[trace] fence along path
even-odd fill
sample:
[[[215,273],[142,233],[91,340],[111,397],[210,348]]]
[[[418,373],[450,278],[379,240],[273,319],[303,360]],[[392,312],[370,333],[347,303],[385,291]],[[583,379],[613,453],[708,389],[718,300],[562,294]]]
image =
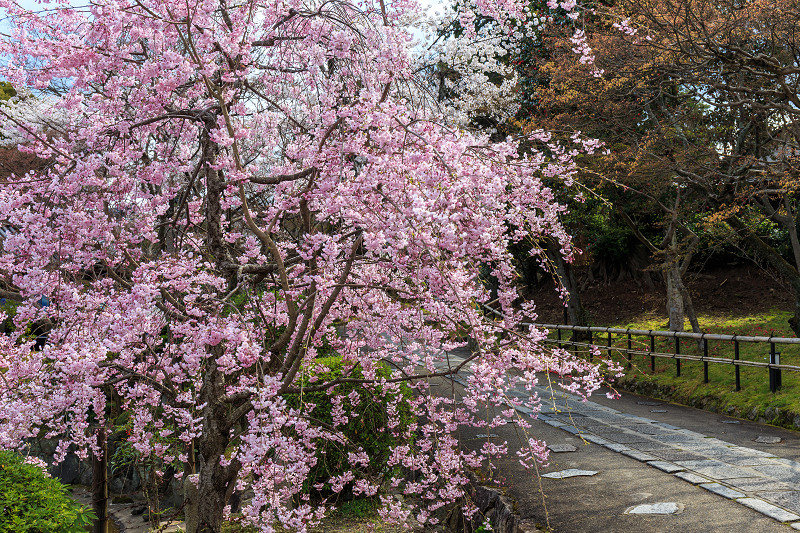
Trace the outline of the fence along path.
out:
[[[733,365],[735,369],[735,391],[741,391],[741,367],[763,368],[768,370],[770,389],[773,393],[782,387],[782,370],[793,372],[800,372],[800,366],[780,363],[780,352],[775,349],[777,345],[800,346],[800,338],[790,337],[734,335],[677,331],[643,330],[639,329],[533,323],[523,323],[522,326],[542,328],[556,332],[557,338],[548,338],[545,342],[557,344],[559,347],[568,346],[588,349],[590,360],[594,348],[606,350],[609,356],[614,352],[624,354],[630,369],[632,365],[632,357],[636,355],[650,357],[651,371],[655,372],[655,363],[657,358],[675,359],[676,365],[676,375],[681,376],[681,360],[703,362],[703,382],[709,384],[709,364]],[[740,358],[741,343],[750,344],[764,343],[769,345],[768,361],[756,361]],[[732,357],[721,357],[709,356],[709,341],[730,342],[733,346]],[[697,340],[702,347],[702,355],[681,352],[681,339]],[[670,351],[656,351],[656,338],[674,339],[674,349]],[[632,348],[633,336],[649,338],[649,350]],[[624,335],[627,341],[627,347],[612,344],[612,335]],[[593,342],[593,334],[606,334],[605,345]],[[588,342],[575,340],[574,333],[586,333],[589,337]],[[486,311],[503,318],[503,314],[487,305],[482,305]],[[573,339],[562,338],[564,331],[573,332]]]
[[[569,346],[589,349],[590,357],[592,348],[605,349],[610,356],[612,352],[624,354],[630,368],[632,356],[639,355],[651,358],[651,370],[655,371],[655,358],[667,358],[676,360],[676,374],[681,375],[681,360],[699,361],[703,363],[704,382],[709,383],[708,364],[726,364],[735,366],[736,391],[741,390],[740,366],[767,368],[772,392],[776,392],[782,385],[781,370],[800,372],[800,366],[780,363],[780,352],[776,350],[776,346],[785,345],[800,345],[800,338],[793,338],[769,336],[751,336],[669,331],[647,330],[548,324],[526,324],[556,332],[558,338],[546,340],[561,346]],[[769,346],[768,361],[755,361],[740,358],[740,343],[762,343]],[[733,346],[733,357],[716,357],[708,355],[709,341],[730,342]],[[681,339],[698,340],[702,347],[702,355],[681,352]],[[667,352],[656,350],[655,343],[656,338],[674,339],[674,350]],[[587,333],[589,337],[588,342],[562,338],[562,331]],[[633,336],[649,338],[649,350],[635,349],[631,345]],[[612,341],[613,335],[624,335],[627,339],[627,347],[614,345]],[[605,345],[593,341],[593,334],[606,334]]]

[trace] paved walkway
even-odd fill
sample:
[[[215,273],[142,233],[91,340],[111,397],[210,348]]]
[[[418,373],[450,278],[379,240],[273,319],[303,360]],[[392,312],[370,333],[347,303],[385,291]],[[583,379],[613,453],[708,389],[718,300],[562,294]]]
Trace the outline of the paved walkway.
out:
[[[606,400],[603,396],[595,401],[583,402],[573,395],[538,386],[539,397],[547,399],[537,420],[531,420],[527,408],[517,409],[533,423],[530,435],[545,439],[552,451],[549,467],[540,472],[541,478],[522,469],[513,457],[496,464],[524,518],[534,519],[558,532],[649,532],[686,531],[763,532],[800,530],[800,460],[800,436],[794,432],[623,393],[623,400]],[[520,428],[512,425],[489,431],[462,431],[461,441],[474,448],[487,440],[509,442],[512,457],[515,443],[523,442]],[[465,372],[453,381],[463,385],[470,372]],[[456,396],[461,388],[451,382]],[[511,394],[526,395],[524,389]]]

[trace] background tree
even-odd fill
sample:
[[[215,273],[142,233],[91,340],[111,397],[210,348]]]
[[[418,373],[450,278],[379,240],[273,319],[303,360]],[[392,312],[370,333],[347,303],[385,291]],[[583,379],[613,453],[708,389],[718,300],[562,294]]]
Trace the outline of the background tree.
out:
[[[700,103],[673,81],[650,69],[663,57],[648,50],[634,46],[626,39],[633,30],[601,15],[604,5],[594,10],[585,10],[574,19],[550,8],[548,17],[561,17],[562,23],[545,26],[534,39],[527,41],[517,62],[522,82],[520,122],[530,128],[544,128],[566,136],[581,135],[602,140],[606,149],[580,159],[579,179],[590,195],[598,195],[612,205],[615,216],[645,248],[665,285],[670,329],[682,331],[687,315],[695,332],[700,330],[683,278],[700,241],[688,222],[692,214],[705,208],[705,197],[686,187],[686,179],[680,172],[693,166],[694,147],[703,140],[708,120]],[[627,255],[634,269],[622,269],[620,275],[647,265],[634,246],[629,245]],[[589,220],[595,216],[592,210],[573,203],[572,217]]]
[[[626,31],[621,32],[630,49],[653,60],[639,71],[656,81],[661,93],[705,105],[702,121],[674,120],[686,132],[675,149],[660,158],[666,164],[670,164],[685,185],[703,195],[714,213],[711,222],[724,222],[736,231],[749,249],[777,270],[794,289],[796,303],[795,316],[790,322],[794,332],[800,336],[800,242],[797,237],[797,133],[796,118],[798,114],[798,11],[791,2],[692,2],[619,2],[613,12],[625,21]],[[789,246],[770,238],[762,229],[774,224],[785,232]]]

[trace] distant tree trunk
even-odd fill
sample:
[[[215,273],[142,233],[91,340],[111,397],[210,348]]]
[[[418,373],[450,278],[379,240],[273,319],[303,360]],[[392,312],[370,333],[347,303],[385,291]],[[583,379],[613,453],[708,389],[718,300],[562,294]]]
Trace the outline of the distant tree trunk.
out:
[[[667,310],[669,321],[668,329],[671,331],[683,331],[684,325],[685,314],[683,297],[680,289],[681,281],[677,266],[672,261],[668,261],[665,266],[666,298]]]
[[[566,290],[567,298],[565,305],[567,321],[568,325],[585,326],[589,326],[588,314],[582,304],[579,285],[575,279],[574,270],[571,264],[564,260],[557,243],[553,242],[548,242],[546,249],[548,257],[553,265],[558,284]],[[576,332],[573,336],[573,340],[588,340],[589,336],[588,333]]]
[[[617,210],[639,240],[653,255],[662,255],[662,270],[666,291],[666,305],[670,331],[683,331],[685,319],[688,316],[693,332],[697,333],[701,332],[699,324],[690,294],[683,281],[684,276],[687,270],[699,241],[698,237],[686,227],[679,224],[677,218],[678,198],[672,215],[672,219],[666,228],[664,240],[659,247],[655,245],[641,233],[633,221],[621,209]],[[679,227],[691,235],[691,241],[682,254],[678,240],[678,231]],[[702,346],[698,340],[698,347]]]
[[[92,456],[92,502],[93,508],[96,518],[93,524],[92,533],[108,533],[109,529],[108,526],[109,521],[108,510],[108,488],[107,433],[105,425],[102,425],[97,432],[97,444],[99,449],[99,453]]]

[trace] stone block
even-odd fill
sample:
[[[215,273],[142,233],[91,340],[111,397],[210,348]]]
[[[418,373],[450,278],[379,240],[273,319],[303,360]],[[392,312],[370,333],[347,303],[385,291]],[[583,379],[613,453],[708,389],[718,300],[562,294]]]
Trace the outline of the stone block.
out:
[[[699,485],[701,487],[709,491],[729,499],[735,499],[745,497],[745,494],[725,486],[718,483],[704,483]]]
[[[660,461],[656,460],[654,461],[649,461],[647,464],[665,472],[670,473],[680,472],[686,469],[673,463],[665,461]]]
[[[702,483],[706,483],[710,481],[710,480],[698,474],[691,472],[684,471],[675,473],[675,477],[682,479],[688,482],[696,485]]]
[[[736,501],[769,517],[782,522],[787,522],[800,520],[800,516],[780,508],[765,501],[757,498],[741,498],[736,500]]]

